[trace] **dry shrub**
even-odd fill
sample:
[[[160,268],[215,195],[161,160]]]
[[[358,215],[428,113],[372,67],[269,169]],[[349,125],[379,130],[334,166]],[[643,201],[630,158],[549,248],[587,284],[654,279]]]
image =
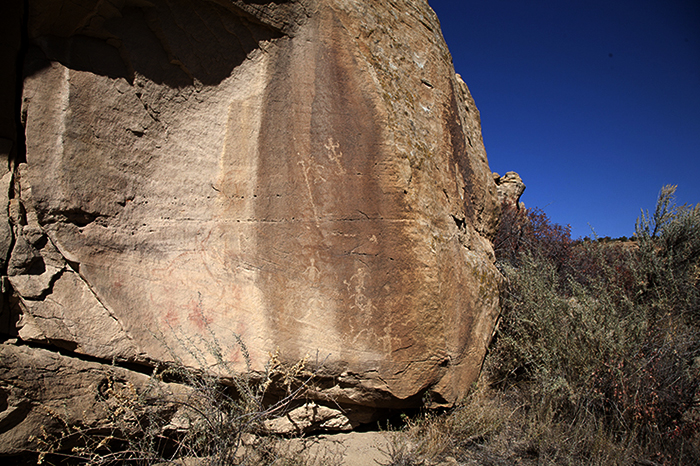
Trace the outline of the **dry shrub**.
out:
[[[180,338],[180,342],[196,365],[187,364],[172,350],[170,362],[156,367],[147,386],[138,389],[129,383],[117,380],[108,373],[96,393],[99,408],[104,411],[104,423],[98,428],[83,429],[80,425],[71,425],[57,413],[57,417],[64,427],[58,435],[45,433],[39,436],[38,464],[135,465],[174,464],[204,466],[329,464],[325,452],[315,451],[313,455],[306,454],[303,448],[293,449],[276,437],[266,434],[263,421],[283,414],[293,401],[302,396],[318,372],[309,370],[306,359],[288,368],[279,362],[278,354],[272,355],[263,374],[252,372],[247,348],[240,339],[236,340],[237,348],[245,359],[248,369],[242,373],[235,370],[231,362],[223,356],[232,352],[222,348],[211,331],[208,340],[201,336],[196,340]],[[273,404],[264,404],[272,379],[286,381],[287,395]]]
[[[547,464],[617,464],[620,452],[629,452],[661,464],[687,464],[699,462],[697,410],[700,379],[697,362],[700,355],[698,265],[700,261],[700,207],[676,206],[673,197],[675,187],[665,187],[661,192],[655,213],[640,216],[634,244],[615,241],[569,241],[566,228],[554,226],[538,212],[513,218],[526,224],[516,254],[500,252],[500,267],[508,279],[499,333],[485,365],[493,383],[504,393],[518,391],[525,406],[531,439],[538,439],[528,451]],[[630,464],[623,454],[619,464]],[[506,231],[519,230],[506,224]]]
[[[637,224],[634,240],[590,239],[571,241],[569,228],[553,224],[540,209],[518,210],[506,205],[495,245],[499,268],[508,280],[502,298],[502,315],[498,332],[487,356],[479,387],[456,409],[444,416],[425,414],[409,420],[394,441],[392,464],[436,464],[451,457],[463,465],[673,465],[700,464],[700,206],[675,206],[673,186],[663,187],[654,213],[643,212]]]
[[[453,459],[464,457],[465,453],[474,447],[478,449],[492,441],[500,435],[517,410],[512,408],[510,404],[496,394],[485,384],[479,384],[458,406],[446,413],[438,413],[424,411],[415,416],[403,416],[403,426],[399,431],[391,432],[390,442],[384,454],[388,457],[388,461],[380,464],[387,466],[411,466],[440,464]]]
[[[635,241],[570,240],[569,229],[552,223],[541,210],[507,211],[497,241],[497,258],[508,283],[502,298],[502,315],[499,330],[487,356],[481,382],[457,408],[443,415],[425,412],[415,417],[405,416],[403,429],[394,433],[386,451],[389,466],[431,465],[446,462],[473,465],[679,465],[700,463],[700,207],[676,206],[673,197],[675,187],[663,188],[654,214],[643,213],[637,224]],[[202,458],[208,464],[297,464],[306,460],[299,454],[287,457],[270,447],[272,439],[255,441],[252,455],[238,455],[243,436],[254,431],[259,420],[280,409],[279,405],[264,410],[261,397],[268,385],[255,384],[246,374],[229,382],[177,365],[169,369],[193,388],[193,394],[182,403],[192,410],[187,429],[174,442],[179,457]],[[146,423],[133,451],[155,451],[164,459],[158,436],[152,436]],[[297,396],[304,385],[299,387],[288,395]],[[224,354],[213,345],[208,352]],[[135,462],[136,455],[119,459]],[[298,367],[287,370],[298,376]],[[128,390],[120,395],[129,401]]]

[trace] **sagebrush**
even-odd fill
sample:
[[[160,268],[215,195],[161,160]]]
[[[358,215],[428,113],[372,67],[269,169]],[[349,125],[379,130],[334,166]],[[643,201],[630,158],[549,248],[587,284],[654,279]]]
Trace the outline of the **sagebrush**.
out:
[[[700,206],[675,205],[675,186],[664,186],[653,213],[641,212],[632,240],[603,238],[570,239],[570,228],[552,223],[543,211],[505,204],[500,230],[494,242],[498,266],[506,278],[499,329],[487,355],[479,387],[448,416],[424,417],[406,424],[403,434],[410,449],[394,448],[395,456],[409,459],[414,464],[429,464],[454,457],[459,464],[674,465],[700,464]]]

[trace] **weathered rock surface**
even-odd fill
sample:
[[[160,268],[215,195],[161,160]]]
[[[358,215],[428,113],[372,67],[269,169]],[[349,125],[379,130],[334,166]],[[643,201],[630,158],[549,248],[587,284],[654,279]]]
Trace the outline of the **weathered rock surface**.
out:
[[[526,186],[519,175],[519,174],[513,171],[509,171],[505,175],[501,176],[497,173],[493,172],[493,179],[497,186],[497,191],[498,199],[501,205],[506,205],[517,208],[520,208],[520,196],[524,193]]]
[[[436,17],[425,0],[369,1],[83,0],[77,1],[29,0],[22,111],[26,140],[26,160],[18,155],[0,189],[8,192],[8,220],[0,219],[0,253],[12,250],[5,269],[13,296],[3,316],[7,334],[97,358],[149,364],[176,355],[193,364],[192,341],[215,340],[226,350],[224,357],[247,368],[238,338],[245,343],[253,370],[262,371],[272,351],[290,365],[308,355],[323,362],[324,383],[307,396],[332,405],[395,408],[417,406],[427,393],[434,405],[449,405],[462,396],[477,377],[498,311],[498,274],[489,240],[498,222],[499,202],[481,138],[479,115],[466,85],[455,73]]]
[[[50,350],[4,344],[0,344],[0,449],[2,455],[16,455],[25,451],[46,448],[52,443],[61,440],[68,447],[71,436],[75,441],[76,433],[72,426],[79,426],[83,431],[108,426],[111,398],[121,398],[118,402],[121,409],[129,403],[128,398],[144,392],[147,385],[152,391],[155,380],[146,375],[126,369],[64,356]],[[177,411],[178,406],[168,400],[169,395],[181,394],[184,389],[177,385],[161,383],[159,403],[155,404],[140,403],[137,408],[143,412],[120,413],[115,409],[111,415],[144,415],[146,410],[155,411],[168,416]]]
[[[317,404],[313,401],[309,401],[298,407],[291,410],[283,416],[268,420],[264,424],[266,429],[270,432],[281,434],[301,434],[320,430],[329,431],[347,431],[351,430],[355,427],[350,419],[340,410]]]

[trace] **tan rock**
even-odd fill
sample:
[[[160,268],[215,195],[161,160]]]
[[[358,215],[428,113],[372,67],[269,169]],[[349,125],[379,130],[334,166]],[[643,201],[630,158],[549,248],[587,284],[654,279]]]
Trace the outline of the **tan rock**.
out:
[[[325,362],[321,373],[328,382],[307,395],[344,406],[417,407],[426,393],[435,405],[449,405],[461,397],[477,377],[498,311],[499,274],[494,266],[490,240],[498,220],[498,200],[481,139],[479,114],[464,82],[456,75],[436,17],[425,1],[351,2],[340,0],[269,2],[169,0],[98,2],[29,1],[30,41],[23,99],[26,118],[26,164],[15,170],[15,191],[27,214],[13,212],[18,219],[11,281],[22,312],[20,338],[50,343],[94,357],[147,362],[176,356],[196,365],[187,343],[202,337],[217,341],[241,371],[247,367],[237,337],[245,343],[254,370],[262,372],[272,351],[290,365],[310,354]]]
[[[15,455],[30,450],[40,450],[52,442],[64,439],[64,443],[69,447],[69,435],[76,435],[73,426],[77,426],[84,430],[109,427],[108,411],[112,395],[134,396],[155,383],[149,376],[126,369],[64,356],[49,350],[0,344],[0,437],[0,455]],[[142,411],[131,413],[140,416],[147,410],[166,415],[174,410],[174,406],[163,396],[157,404],[140,403],[137,408]],[[183,388],[164,383],[163,389],[157,393],[181,393]],[[126,401],[122,398],[122,408]]]
[[[526,187],[519,174],[513,171],[509,171],[505,175],[501,176],[497,173],[493,173],[494,182],[496,183],[499,202],[503,205],[504,203],[517,208],[520,204],[520,198],[526,188]]]
[[[264,422],[265,429],[270,432],[280,434],[302,434],[320,430],[331,431],[347,431],[351,430],[355,427],[350,419],[340,410],[320,405],[312,401],[310,401],[294,409],[284,415]]]

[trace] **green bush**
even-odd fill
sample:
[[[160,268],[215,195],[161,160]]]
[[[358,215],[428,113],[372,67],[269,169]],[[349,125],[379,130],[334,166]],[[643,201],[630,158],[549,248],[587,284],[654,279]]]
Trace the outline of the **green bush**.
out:
[[[507,280],[502,295],[502,315],[478,385],[462,403],[446,415],[426,413],[406,418],[402,430],[396,433],[386,453],[389,465],[468,464],[473,465],[683,465],[700,463],[700,207],[675,206],[673,185],[662,188],[654,214],[643,212],[637,223],[635,238],[571,240],[569,228],[552,223],[543,211],[504,205],[501,227],[494,242],[498,266]]]
[[[697,408],[699,389],[698,363],[700,354],[699,333],[700,207],[676,206],[674,200],[675,186],[662,188],[654,214],[643,213],[637,223],[636,242],[606,241],[571,241],[563,228],[552,224],[538,212],[522,214],[518,219],[525,227],[502,226],[507,230],[525,232],[514,250],[499,251],[499,266],[507,278],[500,329],[487,362],[487,369],[493,383],[502,390],[520,390],[532,415],[551,424],[586,425],[595,430],[602,426],[606,437],[619,445],[634,442],[640,452],[656,461],[683,464],[699,461]]]
[[[393,436],[386,453],[388,465],[427,465],[442,461],[461,464],[662,465],[700,464],[700,206],[676,206],[673,185],[662,188],[654,213],[641,212],[633,241],[602,239],[571,240],[569,228],[552,223],[541,210],[506,210],[495,244],[498,266],[507,280],[502,296],[502,316],[478,385],[460,405],[445,415],[425,412],[414,418],[406,416],[404,429]],[[215,374],[194,371],[175,358],[175,364],[154,375],[154,380],[172,376],[191,389],[176,401],[182,407],[180,420],[184,428],[176,435],[163,438],[163,420],[143,415],[143,407],[159,398],[152,393],[137,393],[129,388],[107,383],[102,394],[115,418],[109,436],[96,437],[81,454],[92,464],[126,463],[145,464],[179,458],[201,458],[205,464],[294,464],[306,461],[301,453],[281,458],[272,438],[259,437],[253,449],[242,448],[244,435],[256,432],[261,420],[277,412],[304,389],[304,381],[280,404],[266,408],[261,401],[277,367],[271,366],[260,382],[250,379],[250,372],[226,380]],[[223,374],[232,374],[216,344],[187,341],[185,347],[199,348],[190,355],[204,368],[213,357]]]

